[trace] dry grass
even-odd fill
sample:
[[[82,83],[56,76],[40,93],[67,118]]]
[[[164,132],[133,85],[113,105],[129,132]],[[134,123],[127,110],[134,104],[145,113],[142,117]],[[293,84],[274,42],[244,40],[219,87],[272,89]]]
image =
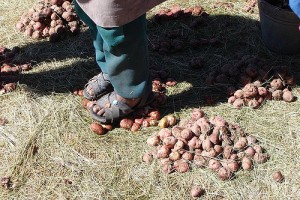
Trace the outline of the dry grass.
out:
[[[22,12],[33,6],[34,0],[23,2],[14,0],[8,1],[0,0],[0,44],[9,47],[17,45],[22,47],[22,53],[17,60],[35,62],[34,69],[24,74],[17,91],[0,96],[0,117],[9,120],[8,124],[0,127],[0,176],[10,175],[17,188],[13,190],[0,189],[0,199],[189,199],[189,190],[192,184],[197,184],[206,189],[205,199],[300,199],[300,155],[300,133],[300,101],[289,103],[271,101],[258,110],[245,109],[237,110],[224,103],[222,88],[210,88],[203,84],[204,77],[210,70],[243,54],[257,54],[268,59],[273,63],[283,63],[294,67],[295,73],[299,73],[300,59],[296,56],[282,56],[271,53],[263,45],[260,39],[257,7],[254,13],[245,13],[241,10],[245,4],[244,0],[234,1],[234,9],[213,8],[214,0],[198,1],[169,1],[159,7],[179,3],[183,5],[202,5],[211,15],[203,28],[198,30],[196,36],[221,38],[224,44],[219,47],[205,47],[195,50],[188,49],[175,55],[164,56],[151,53],[151,64],[170,70],[175,78],[181,82],[176,87],[168,91],[169,96],[168,103],[162,110],[164,114],[173,113],[181,117],[187,117],[191,108],[201,106],[207,115],[220,114],[231,122],[237,122],[248,132],[258,137],[271,156],[269,162],[257,166],[250,172],[240,171],[235,179],[225,182],[218,180],[215,174],[207,169],[195,169],[189,173],[181,174],[175,173],[168,175],[162,173],[157,163],[147,165],[141,162],[141,156],[148,148],[144,140],[158,128],[149,128],[136,134],[119,129],[115,129],[103,137],[96,136],[89,129],[89,125],[92,121],[88,113],[81,105],[81,98],[71,94],[72,88],[81,87],[98,70],[94,61],[91,43],[87,32],[59,43],[51,44],[46,41],[34,41],[25,38],[14,30],[14,26]],[[188,33],[193,32],[181,21],[162,25],[149,25],[149,38],[156,37],[176,27]],[[196,71],[190,70],[187,64],[191,57],[202,55],[207,63],[204,70]],[[271,175],[274,170],[281,170],[287,179],[281,185],[272,181]],[[215,106],[206,106],[203,97],[208,94],[219,98]],[[294,90],[297,97],[300,98],[300,89],[298,85]]]

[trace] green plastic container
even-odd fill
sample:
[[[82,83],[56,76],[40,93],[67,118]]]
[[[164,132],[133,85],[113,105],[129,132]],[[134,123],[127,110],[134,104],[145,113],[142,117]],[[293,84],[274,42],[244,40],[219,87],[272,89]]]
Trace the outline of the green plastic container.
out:
[[[300,29],[299,31],[300,19],[292,11],[275,6],[270,4],[271,0],[258,0],[258,4],[259,10],[262,39],[267,48],[272,51],[281,54],[293,55],[294,54],[300,54]]]

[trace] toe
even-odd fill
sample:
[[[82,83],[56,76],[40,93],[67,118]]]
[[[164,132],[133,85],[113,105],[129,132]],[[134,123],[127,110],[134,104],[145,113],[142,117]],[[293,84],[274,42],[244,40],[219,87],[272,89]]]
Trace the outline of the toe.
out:
[[[98,113],[101,109],[102,110],[100,106],[98,105],[94,105],[94,107],[92,109],[94,113]]]
[[[98,116],[103,116],[105,112],[105,110],[104,109],[100,109],[97,113]]]

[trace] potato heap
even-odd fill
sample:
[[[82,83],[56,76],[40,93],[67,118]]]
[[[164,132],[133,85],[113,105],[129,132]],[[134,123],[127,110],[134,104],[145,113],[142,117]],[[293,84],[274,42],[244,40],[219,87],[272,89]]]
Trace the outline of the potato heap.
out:
[[[207,15],[207,14],[202,6],[196,6],[190,7],[183,9],[178,5],[173,5],[171,9],[168,8],[159,10],[155,15],[154,18],[156,22],[168,21],[169,20],[180,19],[188,17],[195,16]]]
[[[5,93],[10,92],[16,89],[16,82],[20,81],[19,80],[19,73],[22,71],[27,71],[31,69],[31,65],[29,64],[15,64],[12,62],[15,56],[15,55],[19,53],[20,49],[19,47],[14,47],[10,49],[0,46],[0,83],[1,81],[0,88],[0,94],[4,94]]]
[[[241,170],[251,170],[254,163],[260,164],[265,162],[268,160],[269,156],[263,149],[255,137],[245,133],[239,125],[226,122],[221,116],[213,116],[209,119],[206,118],[204,112],[201,110],[196,108],[192,110],[190,119],[181,120],[178,126],[174,126],[171,128],[164,128],[147,139],[147,144],[156,148],[152,151],[144,154],[143,161],[150,164],[154,158],[158,158],[164,172],[169,173],[176,171],[182,173],[187,172],[194,167],[207,167],[218,174],[218,177],[222,180],[228,180],[232,178],[235,172]]]
[[[161,123],[162,124],[167,127],[173,126],[175,125],[177,121],[175,116],[171,115],[166,116],[159,120],[161,117],[160,113],[158,109],[153,109],[149,107],[147,107],[139,110],[127,117],[122,119],[119,124],[120,128],[121,128],[135,132],[139,131],[140,129],[152,126],[161,126]],[[102,124],[97,122],[93,122],[90,126],[90,129],[95,133],[99,135],[102,135],[113,129],[113,125],[109,124]]]
[[[229,97],[228,102],[229,103],[233,105],[234,107],[239,109],[243,106],[245,105],[249,107],[254,109],[259,108],[264,101],[273,99],[276,100],[283,100],[286,102],[291,102],[294,100],[294,96],[292,92],[287,88],[283,88],[283,83],[281,79],[273,79],[271,83],[266,87],[261,86],[263,85],[255,85],[255,83],[250,83],[245,86],[241,89],[238,90],[234,92],[233,96]]]
[[[20,20],[16,25],[16,29],[21,32],[24,32],[25,36],[30,37],[34,39],[49,38],[49,41],[53,42],[58,41],[68,35],[74,35],[80,33],[80,22],[72,4],[72,0],[41,0],[28,10],[28,12],[23,14]]]
[[[289,102],[295,100],[293,93],[291,91],[291,87],[295,84],[293,75],[289,67],[284,65],[272,66],[264,64],[264,61],[255,56],[245,55],[236,64],[225,64],[218,70],[212,71],[206,79],[206,83],[211,85],[218,84],[228,85],[227,86],[228,103],[232,104],[236,108],[240,108],[245,105],[255,109],[261,106],[262,103],[266,100],[282,100]],[[241,89],[236,89],[242,87]]]
[[[164,55],[179,52],[189,47],[195,48],[199,48],[203,45],[215,45],[220,42],[215,38],[208,39],[196,37],[197,38],[191,38],[191,35],[182,29],[176,29],[174,30],[170,30],[166,33],[164,37],[155,38],[151,39],[151,48],[152,50]],[[171,9],[163,9],[159,11],[154,17],[155,21],[158,22],[167,21],[176,19],[180,19],[182,20],[188,18],[187,24],[188,22],[191,30],[196,29],[203,24],[203,18],[209,15],[204,11],[203,7],[199,6],[190,7],[185,9],[179,8],[181,7],[177,5],[173,5]],[[187,17],[192,17],[193,15],[194,19],[191,20]]]

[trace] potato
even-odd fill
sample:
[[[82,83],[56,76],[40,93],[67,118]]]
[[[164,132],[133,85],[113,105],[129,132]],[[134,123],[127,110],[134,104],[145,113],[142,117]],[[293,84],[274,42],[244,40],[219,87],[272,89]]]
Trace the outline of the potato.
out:
[[[191,130],[189,129],[183,129],[180,134],[180,137],[186,140],[190,140],[193,136],[193,134]]]
[[[163,129],[164,128],[165,128],[169,127],[169,123],[166,117],[164,117],[161,119],[160,120],[158,124],[159,127]]]
[[[172,126],[176,125],[177,121],[176,117],[173,115],[167,115],[166,118],[168,122],[169,126]]]
[[[234,145],[234,149],[240,150],[246,147],[247,143],[247,139],[244,137],[240,137],[236,143]]]
[[[142,160],[144,160],[142,161],[148,164],[150,164],[153,160],[153,155],[150,153],[145,153],[143,156]]]
[[[157,110],[153,110],[149,112],[148,115],[150,118],[151,119],[155,120],[159,120],[161,117],[160,112]]]
[[[284,177],[280,171],[275,171],[272,175],[274,181],[281,183],[284,179]]]
[[[175,151],[183,149],[185,145],[183,141],[181,140],[177,140],[177,141],[174,146],[174,149],[173,150]]]
[[[281,90],[275,90],[272,94],[272,98],[275,100],[282,100],[283,96],[283,91]]]
[[[214,145],[214,149],[218,155],[222,153],[223,151],[223,150],[222,146],[218,145]]]
[[[132,132],[136,132],[140,130],[141,125],[137,123],[133,123],[131,129]]]
[[[163,146],[158,146],[157,153],[157,158],[165,158],[169,157],[170,152],[171,152],[169,148],[165,145],[161,145]]]
[[[223,167],[221,167],[218,172],[218,176],[221,180],[225,181],[223,180],[229,180],[233,175],[233,174],[230,170],[226,169]]]
[[[163,144],[167,146],[168,148],[172,149],[175,145],[177,143],[177,139],[173,136],[167,136],[169,137],[165,137],[163,140]]]
[[[233,104],[233,107],[239,109],[241,109],[244,104],[244,100],[242,99],[236,99]]]
[[[121,120],[120,123],[120,127],[125,129],[130,130],[133,124],[133,121],[131,119],[125,118]]]
[[[197,149],[201,147],[201,143],[198,137],[194,136],[193,138],[188,141],[188,145],[190,150],[192,150]]]
[[[204,117],[204,111],[202,111],[202,110],[198,108],[194,108],[192,111],[191,115],[192,119],[196,121],[197,120],[203,117]]]
[[[234,97],[237,99],[245,97],[244,96],[244,91],[240,89],[238,90],[234,93]]]
[[[180,136],[181,131],[185,128],[179,126],[175,126],[171,128],[173,129],[171,131],[174,137],[175,136],[177,138],[181,137]]]
[[[202,143],[202,148],[207,151],[209,151],[213,146],[213,145],[209,138],[206,138]]]
[[[253,158],[256,152],[255,151],[251,146],[250,146],[246,148],[245,151],[246,155],[248,155],[248,156]]]
[[[182,154],[182,159],[185,160],[189,161],[193,160],[194,155],[191,153],[187,151]]]
[[[226,126],[227,123],[224,119],[224,118],[218,115],[216,116],[212,116],[209,121],[209,122],[217,127],[221,127]]]
[[[246,98],[250,98],[255,97],[258,93],[258,88],[252,83],[248,83],[250,84],[245,85],[243,89],[245,99]]]
[[[233,147],[231,146],[225,146],[223,149],[223,158],[229,159],[231,155],[231,154],[233,151]]]
[[[181,154],[179,152],[175,151],[174,151],[170,153],[169,158],[171,161],[175,161],[180,159],[181,158]]]
[[[248,101],[248,107],[255,109],[259,108],[259,107],[261,104],[255,99],[250,99],[252,100]]]
[[[194,125],[189,129],[193,132],[194,135],[199,136],[200,136],[201,132],[201,130],[199,126],[195,123],[196,124],[192,124]]]
[[[269,92],[268,91],[265,87],[258,87],[258,94],[263,97],[266,97],[267,96]]]
[[[242,168],[245,170],[250,170],[252,167],[252,162],[249,158],[245,157],[243,157],[242,162]]]
[[[235,102],[236,98],[235,96],[232,96],[228,98],[228,102],[229,104],[233,104]]]
[[[184,173],[189,171],[189,165],[186,161],[182,160],[178,160],[174,162],[174,167],[177,172]]]
[[[230,160],[228,163],[228,169],[232,172],[237,172],[239,170],[240,166],[240,165],[237,161],[233,160]]]
[[[198,198],[205,194],[205,190],[201,188],[198,186],[193,186],[190,193],[191,193],[192,198]]]
[[[198,167],[203,167],[207,166],[208,162],[208,161],[206,158],[201,155],[196,154],[194,157],[194,164]]]
[[[283,83],[281,79],[279,78],[277,79],[273,79],[270,84],[271,88],[274,90],[279,90],[283,89]]]
[[[36,40],[41,38],[41,32],[39,31],[35,31],[33,32],[31,37],[34,39],[36,39]]]
[[[171,130],[167,128],[162,128],[164,129],[161,129],[158,133],[159,138],[163,141],[166,137],[172,136],[172,134]]]
[[[170,164],[165,164],[164,166],[163,164],[162,170],[163,172],[169,174],[173,172],[174,170],[172,165]]]
[[[256,143],[257,143],[257,139],[253,136],[250,135],[246,137],[247,141],[248,146],[249,145],[252,145]]]
[[[218,171],[222,166],[220,162],[214,159],[210,159],[208,163],[208,168],[209,168],[214,171]]]
[[[287,90],[288,91],[284,91],[282,97],[285,102],[292,102],[295,98],[292,92]]]
[[[155,146],[159,145],[160,141],[160,140],[158,136],[152,136],[147,139],[147,144],[151,146]]]
[[[95,133],[98,135],[102,135],[106,132],[105,131],[102,126],[101,124],[94,122],[90,125],[90,129]]]
[[[221,142],[221,137],[219,133],[219,129],[216,127],[215,127],[213,132],[209,137],[209,139],[214,145],[222,143]],[[217,130],[217,131],[214,130],[218,129]]]
[[[258,88],[262,86],[262,82],[259,80],[257,80],[253,82],[254,86],[256,86]]]
[[[264,163],[269,159],[269,155],[265,153],[255,153],[254,157],[253,158],[256,163],[260,164]]]

